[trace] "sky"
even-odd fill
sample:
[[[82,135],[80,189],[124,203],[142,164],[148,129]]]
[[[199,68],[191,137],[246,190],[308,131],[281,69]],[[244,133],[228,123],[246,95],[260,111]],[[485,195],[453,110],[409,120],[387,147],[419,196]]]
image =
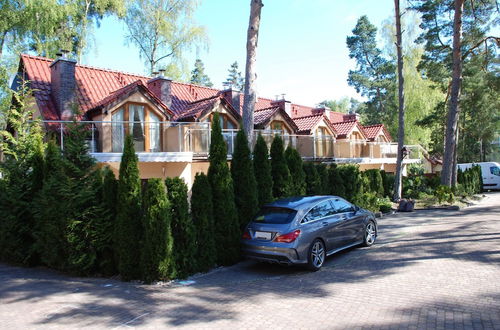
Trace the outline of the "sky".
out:
[[[347,84],[347,75],[349,70],[355,68],[355,61],[349,59],[346,38],[351,32],[360,16],[367,15],[370,21],[380,29],[383,21],[394,14],[393,0],[263,0],[256,66],[257,77],[256,86],[258,96],[271,98],[284,93],[287,100],[297,104],[313,106],[324,100],[337,100],[346,96],[361,99],[354,89]],[[216,88],[223,89],[222,82],[227,78],[229,66],[235,61],[239,63],[239,68],[244,76],[246,56],[246,38],[250,9],[250,0],[203,0],[196,12],[196,22],[205,27],[209,40],[208,48],[194,49],[185,56],[190,71],[193,67],[195,59],[199,57],[204,63],[206,72]],[[106,17],[95,31],[94,47],[82,59],[83,64],[140,74],[147,74],[146,67],[140,58],[138,48],[125,43],[126,28],[124,24],[116,18]]]

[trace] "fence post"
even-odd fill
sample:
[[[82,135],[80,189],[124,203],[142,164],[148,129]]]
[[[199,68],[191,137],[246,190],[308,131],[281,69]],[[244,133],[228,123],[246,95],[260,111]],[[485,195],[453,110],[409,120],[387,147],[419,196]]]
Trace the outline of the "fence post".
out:
[[[63,147],[64,142],[63,131],[63,123],[60,123],[60,143],[61,143],[60,147],[63,152],[64,149],[64,145]]]

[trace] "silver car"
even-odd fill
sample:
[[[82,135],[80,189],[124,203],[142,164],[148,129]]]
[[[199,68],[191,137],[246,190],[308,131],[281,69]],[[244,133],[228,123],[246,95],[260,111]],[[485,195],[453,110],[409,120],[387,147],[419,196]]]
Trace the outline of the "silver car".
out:
[[[302,264],[315,271],[321,268],[327,256],[356,245],[372,246],[377,236],[377,224],[374,214],[350,203],[340,197],[332,196],[312,196],[310,197],[296,197],[278,200],[272,203],[263,206],[253,221],[249,223],[242,237],[242,244],[243,254],[248,258],[282,264]]]

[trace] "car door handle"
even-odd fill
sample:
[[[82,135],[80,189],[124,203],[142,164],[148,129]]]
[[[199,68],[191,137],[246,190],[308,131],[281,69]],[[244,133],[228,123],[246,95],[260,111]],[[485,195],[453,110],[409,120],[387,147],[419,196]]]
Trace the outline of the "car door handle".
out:
[[[325,221],[323,222],[322,223],[322,224],[324,227],[329,225],[330,224],[326,221]]]

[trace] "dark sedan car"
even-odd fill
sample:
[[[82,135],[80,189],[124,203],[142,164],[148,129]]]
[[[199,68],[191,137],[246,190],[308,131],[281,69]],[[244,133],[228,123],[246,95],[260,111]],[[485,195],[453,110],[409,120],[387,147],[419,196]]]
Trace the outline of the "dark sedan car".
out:
[[[272,203],[263,206],[253,221],[249,223],[242,237],[243,252],[246,257],[262,261],[274,262],[281,264],[300,264],[307,265],[310,270],[320,270],[327,256],[356,245],[372,246],[377,236],[377,223],[374,215],[369,211],[360,208],[339,197],[333,196],[312,196],[310,197],[296,197],[278,200]]]

